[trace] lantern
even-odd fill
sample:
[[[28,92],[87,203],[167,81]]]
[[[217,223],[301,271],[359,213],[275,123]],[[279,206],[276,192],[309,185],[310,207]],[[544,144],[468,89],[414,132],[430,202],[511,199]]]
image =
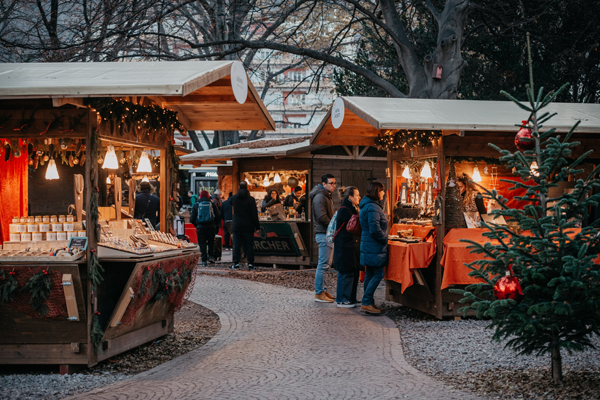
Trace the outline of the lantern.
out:
[[[144,150],[141,155],[137,169],[137,173],[146,172],[148,173],[152,172],[152,169],[150,161],[147,152]]]
[[[114,147],[115,146],[109,145],[107,149],[107,150],[102,167],[104,169],[118,169],[118,162]]]
[[[47,169],[46,173],[45,178],[49,180],[59,179],[59,177],[55,161],[54,159],[50,159]]]
[[[425,163],[421,171],[421,172],[420,176],[428,179],[432,177],[431,172],[431,170],[428,161],[425,161]]]

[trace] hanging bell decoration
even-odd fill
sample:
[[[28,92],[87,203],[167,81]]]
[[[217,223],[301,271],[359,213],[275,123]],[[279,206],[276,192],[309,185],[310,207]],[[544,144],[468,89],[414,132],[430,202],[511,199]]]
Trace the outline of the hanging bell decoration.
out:
[[[498,280],[494,286],[494,294],[497,300],[508,299],[512,299],[518,301],[520,301],[523,296],[521,286],[519,280],[515,277],[512,269],[512,265],[509,265],[506,271],[506,275]]]
[[[535,146],[535,141],[532,135],[532,130],[529,128],[522,127],[518,132],[515,137],[515,146],[521,151],[532,150]],[[528,121],[522,121],[522,125],[526,126]]]

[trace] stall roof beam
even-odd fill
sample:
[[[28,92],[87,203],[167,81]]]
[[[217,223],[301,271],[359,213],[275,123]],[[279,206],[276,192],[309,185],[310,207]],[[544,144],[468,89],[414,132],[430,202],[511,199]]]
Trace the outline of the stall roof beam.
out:
[[[333,127],[330,110],[324,118],[311,139],[311,144],[326,145],[373,145],[375,139],[379,134],[389,130],[409,129],[420,130],[440,130],[444,135],[459,134],[463,131],[489,131],[516,132],[521,121],[528,119],[529,114],[510,101],[439,100],[425,99],[370,98],[364,97],[341,97],[344,104],[344,116],[338,129]],[[600,104],[553,103],[543,110],[558,114],[546,123],[545,129],[555,128],[559,132],[568,132],[577,121],[581,122],[576,132],[591,133],[600,133]]]

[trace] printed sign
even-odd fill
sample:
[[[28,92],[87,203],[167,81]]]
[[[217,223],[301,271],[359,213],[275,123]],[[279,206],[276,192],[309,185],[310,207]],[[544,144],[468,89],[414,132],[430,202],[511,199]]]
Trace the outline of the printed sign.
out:
[[[244,104],[246,100],[248,92],[248,85],[246,72],[244,67],[242,63],[238,61],[234,61],[231,67],[231,71],[230,75],[232,88],[236,99],[239,104]]]
[[[333,127],[337,129],[341,126],[344,118],[345,107],[344,102],[342,98],[338,97],[334,102],[332,108],[331,115],[331,119]]]
[[[68,247],[71,248],[79,248],[82,250],[86,250],[87,248],[88,241],[87,237],[71,237],[70,242],[69,240]]]
[[[254,253],[258,256],[271,256],[294,257],[300,256],[302,255],[296,243],[291,227],[286,223],[277,223],[261,222],[261,227],[259,231],[254,233]]]

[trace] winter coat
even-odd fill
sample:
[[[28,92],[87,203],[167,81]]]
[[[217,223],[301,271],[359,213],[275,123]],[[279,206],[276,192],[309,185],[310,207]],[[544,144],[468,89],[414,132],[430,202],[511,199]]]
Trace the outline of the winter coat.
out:
[[[192,211],[190,217],[190,221],[197,229],[210,228],[215,228],[220,220],[220,211],[215,204],[211,202],[209,198],[200,198],[198,202],[192,207]],[[197,222],[199,210],[200,205],[205,202],[209,202],[212,208],[214,216],[214,220],[207,222]]]
[[[135,197],[134,216],[135,219],[141,219],[148,218],[155,228],[158,223],[158,213],[160,209],[160,201],[159,197],[151,194],[149,190],[144,190]]]
[[[312,217],[316,235],[320,233],[324,234],[327,232],[327,228],[333,215],[333,202],[331,193],[325,189],[322,185],[317,185],[312,190],[309,196],[312,202]]]
[[[347,225],[352,216],[358,214],[358,212],[350,200],[345,199],[337,212],[336,221],[336,226],[338,230],[334,240],[334,268],[339,272],[352,272],[357,270],[356,259],[355,253],[360,247],[360,237],[353,235],[346,230]]]
[[[359,217],[362,230],[360,250],[360,264],[365,266],[380,267],[387,265],[388,255],[387,243],[388,239],[387,232],[387,220],[381,205],[377,202],[365,196],[359,204],[360,212]]]
[[[261,210],[262,212],[266,212],[268,208],[276,204],[281,204],[281,202],[278,195],[274,200],[270,195],[270,192],[263,200]]]
[[[232,207],[230,199],[229,199],[225,201],[224,201],[221,206],[221,215],[224,221],[231,221],[232,219]]]
[[[230,200],[233,210],[232,227],[231,232],[248,232],[252,233],[260,229],[260,224],[255,199],[252,197],[247,189],[240,189]]]

